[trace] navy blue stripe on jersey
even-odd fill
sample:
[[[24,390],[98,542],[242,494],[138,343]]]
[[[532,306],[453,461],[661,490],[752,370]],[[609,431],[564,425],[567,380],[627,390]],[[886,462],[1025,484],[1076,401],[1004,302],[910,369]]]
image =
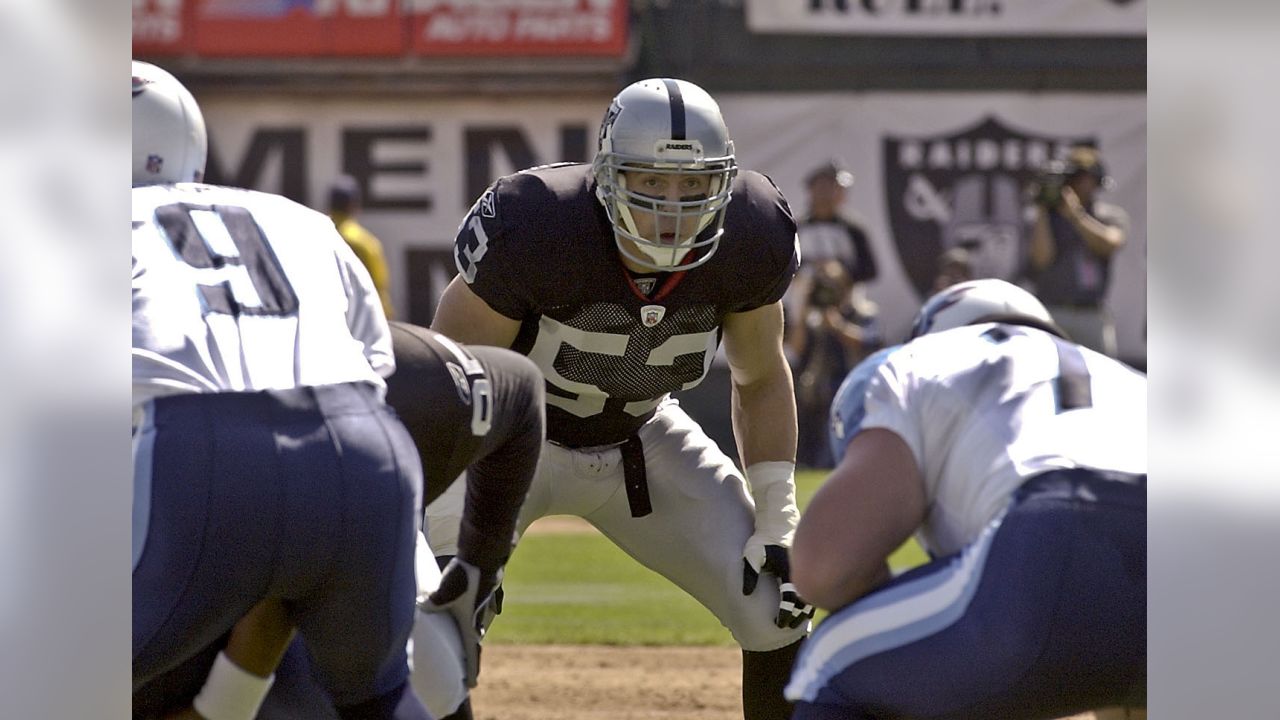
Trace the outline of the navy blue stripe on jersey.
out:
[[[664,82],[669,95],[671,115],[671,140],[686,140],[686,116],[683,98],[677,82],[666,78]]]

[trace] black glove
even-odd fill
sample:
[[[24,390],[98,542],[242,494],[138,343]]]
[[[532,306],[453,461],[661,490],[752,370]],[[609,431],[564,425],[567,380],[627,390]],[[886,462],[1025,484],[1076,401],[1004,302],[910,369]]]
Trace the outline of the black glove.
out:
[[[501,569],[493,573],[486,573],[455,556],[444,569],[439,587],[418,605],[425,612],[445,612],[453,617],[459,629],[466,658],[465,681],[469,688],[475,687],[478,679],[482,640],[493,617],[500,608],[501,602],[499,592],[502,573]]]
[[[744,557],[743,586],[743,595],[749,595],[753,593],[758,583],[760,572],[771,573],[779,579],[780,598],[779,609],[775,624],[780,628],[796,628],[813,617],[816,608],[802,599],[798,594],[795,587],[790,581],[789,556],[786,548],[779,545],[765,545],[765,558],[759,573]]]

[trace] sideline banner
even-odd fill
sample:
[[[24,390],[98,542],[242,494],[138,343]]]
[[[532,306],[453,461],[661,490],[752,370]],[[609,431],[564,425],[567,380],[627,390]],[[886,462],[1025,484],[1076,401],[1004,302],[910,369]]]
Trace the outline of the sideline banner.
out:
[[[623,56],[628,42],[628,5],[626,0],[132,0],[133,48],[135,55],[176,55],[193,53],[205,57],[294,57],[429,56],[505,57],[518,56]]]
[[[866,94],[722,95],[720,101],[743,167],[768,171],[787,196],[798,217],[808,211],[804,178],[813,169],[834,156],[842,159],[855,176],[845,208],[864,222],[877,257],[880,277],[868,287],[891,341],[905,333],[935,274],[938,253],[957,244],[970,249],[979,273],[1014,280],[1025,256],[1024,188],[1042,163],[1076,141],[1098,146],[1115,186],[1098,197],[1123,208],[1131,218],[1126,244],[1113,258],[1108,304],[1116,316],[1119,351],[1123,357],[1145,357],[1146,269],[1146,104],[1144,94],[1029,93],[870,93]]]
[[[905,333],[932,277],[938,252],[959,243],[973,250],[980,273],[1012,278],[1024,255],[1023,187],[1043,161],[1074,141],[1098,145],[1116,185],[1100,197],[1125,209],[1131,219],[1127,244],[1115,257],[1108,302],[1117,318],[1120,355],[1129,358],[1145,357],[1146,267],[1146,102],[1143,94],[916,93],[770,94],[718,94],[742,167],[769,173],[788,197],[798,217],[808,210],[804,179],[811,170],[834,156],[842,159],[856,177],[845,208],[865,223],[881,274],[869,287],[891,342]],[[348,100],[324,97],[273,99],[248,94],[210,93],[200,96],[211,133],[210,179],[284,194],[319,208],[328,184],[340,172],[352,173],[365,189],[364,223],[383,240],[393,275],[393,296],[400,315],[424,321],[454,270],[449,252],[455,229],[469,207],[493,178],[525,167],[562,160],[587,161],[593,153],[597,127],[609,97],[495,100],[394,98]]]
[[[297,96],[284,99],[231,91],[198,95],[210,133],[209,181],[279,193],[324,211],[328,186],[340,172],[352,175],[362,187],[364,210],[359,219],[382,241],[390,269],[394,305],[400,318],[426,322],[434,311],[435,300],[456,271],[450,250],[459,221],[494,178],[532,166],[565,160],[589,160],[593,153],[598,124],[610,97],[483,100],[412,96],[364,97]]]
[[[1146,34],[1146,0],[746,0],[747,28],[756,33],[875,35],[1118,35],[1141,36]]]
[[[621,56],[625,51],[627,40],[627,3],[622,0],[487,0],[403,0],[411,23],[412,51],[419,55],[508,56],[525,55],[592,55]]]

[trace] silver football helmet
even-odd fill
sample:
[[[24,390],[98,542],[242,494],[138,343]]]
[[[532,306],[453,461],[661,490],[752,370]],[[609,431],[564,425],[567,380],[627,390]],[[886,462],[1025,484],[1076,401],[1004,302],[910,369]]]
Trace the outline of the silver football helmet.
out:
[[[207,155],[207,132],[202,114],[193,96],[173,75],[155,65],[133,60],[132,73],[133,185],[202,181]]]
[[[704,89],[684,80],[657,78],[638,81],[622,90],[613,100],[600,126],[598,150],[593,163],[597,194],[615,230],[615,240],[622,255],[641,267],[662,271],[685,270],[706,263],[714,253],[722,236],[725,212],[730,199],[732,182],[737,172],[733,144],[716,101]],[[629,187],[628,177],[639,173],[670,176],[677,188],[691,177],[698,180],[689,184],[707,189],[694,196],[660,197],[633,182]],[[701,250],[695,260],[684,262],[693,250]]]
[[[1018,286],[1002,280],[988,278],[957,283],[935,294],[926,301],[916,316],[908,339],[972,324],[988,321],[1024,318],[1056,330],[1056,326],[1048,310],[1035,296]]]

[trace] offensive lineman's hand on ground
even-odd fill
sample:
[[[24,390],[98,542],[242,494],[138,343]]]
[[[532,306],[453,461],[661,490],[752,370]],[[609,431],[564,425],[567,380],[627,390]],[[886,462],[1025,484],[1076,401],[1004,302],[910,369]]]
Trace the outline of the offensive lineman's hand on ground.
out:
[[[789,557],[787,549],[779,545],[765,545],[757,552],[752,552],[752,543],[749,541],[744,559],[743,578],[743,595],[750,595],[756,588],[761,572],[773,574],[779,579],[780,599],[778,614],[774,623],[780,628],[796,628],[813,617],[816,608],[802,599],[798,594],[794,585],[790,582]]]
[[[450,614],[454,619],[459,629],[466,658],[465,682],[470,689],[476,686],[479,672],[481,644],[489,623],[498,610],[494,592],[500,587],[502,571],[490,574],[483,573],[480,569],[456,557],[444,568],[439,587],[425,599],[419,601],[419,608],[425,612],[442,612]]]

